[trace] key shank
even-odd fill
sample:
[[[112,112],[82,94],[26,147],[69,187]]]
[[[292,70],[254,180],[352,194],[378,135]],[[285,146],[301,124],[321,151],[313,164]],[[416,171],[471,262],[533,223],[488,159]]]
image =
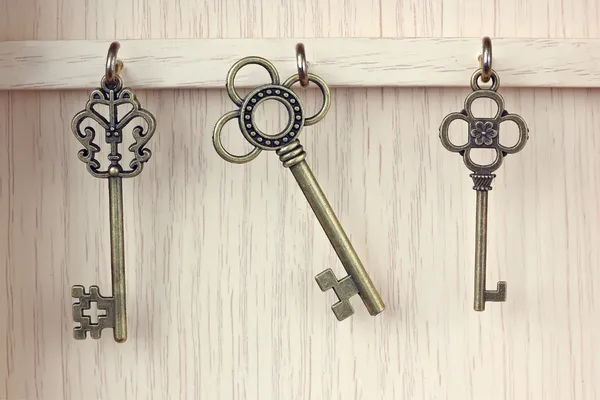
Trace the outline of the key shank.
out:
[[[294,141],[289,145],[276,151],[284,165],[290,169],[334,249],[347,273],[351,276],[366,307],[371,315],[376,315],[383,311],[385,306],[381,298],[335,214],[311,170],[305,160],[306,154],[298,141]]]
[[[88,293],[82,285],[76,285],[72,287],[72,296],[78,300],[73,305],[73,320],[81,325],[74,328],[74,338],[81,340],[85,339],[88,331],[93,339],[99,339],[104,328],[112,328],[114,340],[121,343],[127,340],[126,307],[125,274],[123,213],[122,177],[118,176],[119,172],[115,169],[108,178],[109,194],[109,215],[110,225],[112,297],[103,297],[97,285],[90,286]],[[97,309],[106,312],[103,316],[98,315],[97,322],[93,322],[90,316],[84,313],[89,309],[94,301],[97,305]]]
[[[483,311],[485,308],[486,271],[487,243],[487,223],[488,201],[488,191],[477,191],[476,204],[476,229],[475,252],[475,279],[474,302],[474,309],[477,311]]]
[[[110,235],[111,247],[111,265],[112,287],[112,293],[114,300],[114,326],[113,333],[115,341],[120,342],[124,342],[127,337],[126,308],[126,292],[124,244],[123,206],[122,183],[122,177],[108,177],[109,191]]]
[[[506,282],[502,281],[497,283],[497,290],[494,291],[486,290],[486,271],[487,249],[487,226],[488,204],[488,193],[491,188],[491,183],[495,175],[481,175],[471,174],[475,184],[474,189],[476,192],[476,228],[475,251],[475,264],[474,307],[475,311],[485,311],[485,301],[490,301],[501,302],[506,301]]]

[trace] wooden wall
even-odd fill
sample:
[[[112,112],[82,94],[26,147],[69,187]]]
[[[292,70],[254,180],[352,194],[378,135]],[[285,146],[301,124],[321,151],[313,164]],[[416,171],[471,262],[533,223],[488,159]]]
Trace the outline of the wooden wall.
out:
[[[141,175],[124,183],[129,326],[130,336],[126,344],[115,344],[108,330],[100,341],[72,339],[70,285],[77,284],[110,286],[107,182],[91,178],[76,156],[79,145],[69,130],[70,119],[88,99],[86,91],[0,91],[0,399],[32,399],[367,399],[600,399],[600,290],[593,291],[600,283],[600,208],[596,197],[600,194],[600,94],[599,90],[501,89],[510,111],[522,115],[530,126],[530,141],[522,152],[505,160],[490,196],[488,287],[500,279],[508,281],[508,302],[488,305],[484,314],[472,311],[475,199],[468,173],[459,156],[442,149],[437,131],[444,114],[461,109],[472,71],[465,71],[465,89],[335,89],[331,111],[324,121],[304,131],[303,141],[312,167],[387,305],[385,313],[371,318],[357,298],[353,301],[357,314],[339,324],[329,309],[334,293],[321,293],[312,276],[330,266],[340,276],[343,270],[290,173],[269,153],[244,166],[227,164],[212,150],[211,135],[215,121],[232,106],[224,90],[137,91],[140,101],[157,116],[158,129],[149,146],[155,154]],[[561,1],[371,0],[242,1],[230,0],[0,0],[0,40],[310,37],[451,37],[455,36],[599,38],[600,3],[586,0]],[[245,147],[233,128],[227,133],[227,144]],[[305,94],[308,109],[317,108],[316,93]],[[278,113],[266,115],[268,126],[278,123]]]

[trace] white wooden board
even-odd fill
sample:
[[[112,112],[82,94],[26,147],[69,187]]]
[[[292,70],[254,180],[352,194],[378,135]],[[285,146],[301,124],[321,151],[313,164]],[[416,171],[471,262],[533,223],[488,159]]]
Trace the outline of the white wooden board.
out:
[[[226,73],[234,62],[247,55],[262,56],[274,62],[283,80],[295,72],[295,44],[300,41],[305,43],[311,71],[320,75],[333,87],[403,87],[426,86],[463,87],[468,84],[470,76],[478,66],[477,58],[481,51],[481,38],[327,38],[323,39],[228,39],[122,40],[119,55],[126,67],[122,75],[129,87],[154,89],[175,88],[223,88],[225,81]],[[502,86],[527,87],[600,87],[600,40],[540,39],[493,39],[493,67],[500,74]],[[30,41],[0,42],[0,90],[23,89],[79,89],[96,87],[103,73],[109,41]],[[236,82],[241,87],[255,86],[265,82],[266,73],[259,68],[241,70]]]

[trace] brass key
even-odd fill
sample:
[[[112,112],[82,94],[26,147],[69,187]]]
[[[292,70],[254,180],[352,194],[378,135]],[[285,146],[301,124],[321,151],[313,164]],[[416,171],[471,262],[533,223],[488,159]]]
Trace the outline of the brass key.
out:
[[[156,122],[152,114],[142,108],[131,90],[123,87],[123,83],[118,74],[118,65],[116,58],[118,43],[114,42],[111,46],[107,60],[107,75],[102,79],[101,87],[91,92],[89,99],[84,110],[75,115],[72,121],[72,130],[76,138],[85,147],[78,152],[78,158],[85,163],[91,175],[98,178],[107,178],[109,190],[109,207],[111,254],[112,297],[101,296],[98,286],[92,285],[87,293],[82,285],[76,285],[72,287],[71,295],[78,300],[73,305],[73,320],[81,326],[73,328],[74,339],[85,339],[88,331],[93,339],[100,339],[103,328],[113,328],[114,341],[124,342],[127,337],[125,268],[122,179],[136,176],[143,170],[143,164],[151,158],[151,152],[145,146],[154,133],[156,126]],[[133,119],[143,119],[147,125],[146,131],[142,126],[136,126],[132,129],[133,143],[128,149],[133,155],[128,168],[124,168],[120,162],[123,156],[120,152],[123,140],[123,130]],[[96,133],[92,126],[85,126],[83,122],[94,122],[104,130],[104,139],[110,150],[107,157],[109,164],[103,169],[95,156],[101,149],[94,141]],[[93,302],[97,303],[97,309],[105,312],[104,316],[98,316],[98,321],[94,323],[89,315],[85,315],[84,311],[89,310]],[[119,119],[119,107],[132,107]],[[108,117],[104,117],[97,109],[104,106],[108,112]],[[109,75],[109,67],[117,71]]]
[[[247,57],[234,64],[227,76],[227,89],[229,96],[239,109],[225,114],[216,124],[213,137],[213,144],[219,155],[227,161],[240,164],[253,160],[263,150],[274,150],[285,167],[290,169],[349,276],[345,277],[338,281],[331,268],[315,276],[321,290],[334,289],[339,301],[331,307],[339,321],[355,313],[348,299],[358,293],[370,314],[375,315],[383,311],[384,304],[312,172],[305,160],[306,154],[298,138],[303,127],[312,125],[322,120],[330,108],[330,91],[325,82],[317,75],[307,74],[308,80],[318,86],[323,95],[323,104],[319,112],[311,117],[306,117],[300,99],[290,87],[300,80],[299,75],[294,75],[281,84],[277,70],[268,60],[258,57]],[[254,111],[258,105],[267,100],[279,101],[286,107],[289,117],[288,124],[282,132],[272,135],[262,132],[256,125],[254,119]],[[235,76],[242,67],[251,64],[260,65],[268,71],[272,83],[255,88],[244,98],[240,97],[234,87]],[[240,156],[231,154],[222,146],[221,133],[225,124],[232,119],[237,119],[243,135],[255,148],[247,154]]]
[[[485,301],[500,302],[506,301],[506,294],[507,284],[503,281],[498,281],[496,290],[486,290],[487,227],[488,193],[492,188],[491,184],[496,175],[492,173],[501,166],[504,157],[508,154],[513,154],[523,149],[528,139],[528,128],[523,118],[515,114],[509,114],[505,109],[505,103],[503,98],[497,91],[499,84],[499,78],[492,69],[491,74],[492,85],[489,90],[480,88],[478,81],[482,74],[482,70],[477,70],[471,78],[472,93],[466,97],[464,109],[460,112],[454,112],[445,117],[440,127],[440,138],[444,147],[450,151],[461,154],[468,169],[472,171],[473,187],[477,194],[476,201],[476,228],[475,261],[474,306],[475,311],[485,311]],[[479,118],[474,116],[471,109],[473,102],[481,98],[489,98],[498,104],[498,110],[494,118]],[[500,143],[499,129],[502,122],[511,121],[515,123],[519,130],[519,137],[516,144],[512,146],[505,146]],[[449,137],[449,128],[451,123],[456,120],[466,121],[468,125],[467,142],[461,145],[453,144]],[[481,165],[473,161],[471,157],[471,149],[493,149],[496,154],[495,160],[489,164]]]

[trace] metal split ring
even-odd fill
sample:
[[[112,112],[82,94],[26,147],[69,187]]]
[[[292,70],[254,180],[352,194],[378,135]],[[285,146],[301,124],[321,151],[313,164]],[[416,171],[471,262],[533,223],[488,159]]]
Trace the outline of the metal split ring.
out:
[[[492,45],[490,37],[484,37],[482,40],[482,53],[479,58],[481,67],[481,78],[484,83],[487,83],[490,79],[492,75],[493,71],[492,66]]]
[[[479,78],[483,81],[483,74],[482,70],[477,69],[473,74],[471,78],[471,86],[472,90],[477,91],[482,89],[479,84]],[[492,70],[490,75],[490,79],[487,81],[491,80],[491,86],[486,90],[497,91],[500,85],[500,81],[499,77],[496,72]]]
[[[298,74],[299,81],[302,87],[305,87],[309,85],[309,74],[308,69],[309,65],[306,59],[304,44],[302,43],[297,43],[295,48],[296,54],[296,59]]]
[[[104,81],[107,86],[113,87],[118,86],[120,80],[119,75],[123,67],[123,62],[116,57],[120,48],[120,43],[116,41],[110,44],[106,59],[105,74]]]

